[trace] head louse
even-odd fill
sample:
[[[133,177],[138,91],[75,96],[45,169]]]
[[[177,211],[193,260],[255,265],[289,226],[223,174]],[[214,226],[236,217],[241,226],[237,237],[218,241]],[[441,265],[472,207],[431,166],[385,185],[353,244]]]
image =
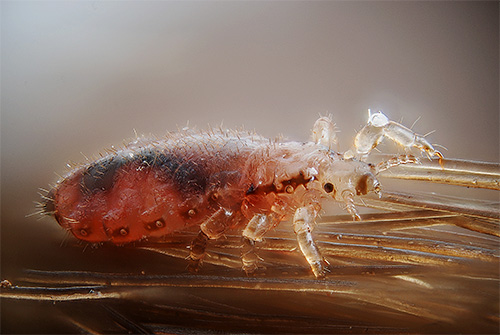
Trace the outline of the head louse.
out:
[[[217,129],[210,127],[204,132],[185,127],[160,138],[152,136],[138,136],[119,147],[112,147],[99,153],[95,159],[86,158],[86,164],[71,165],[72,170],[58,180],[56,185],[41,195],[40,213],[53,215],[60,225],[71,231],[76,237],[92,244],[110,242],[120,245],[150,238],[160,238],[192,226],[200,228],[199,242],[222,236],[229,227],[246,227],[244,238],[256,242],[269,229],[285,219],[293,218],[293,226],[300,247],[317,278],[325,274],[324,263],[310,235],[323,201],[330,199],[341,201],[355,220],[361,219],[354,205],[354,197],[372,192],[379,193],[380,187],[376,177],[377,171],[401,164],[414,163],[413,159],[399,158],[375,167],[362,161],[367,153],[356,147],[347,155],[332,150],[337,130],[330,116],[320,118],[313,129],[313,142],[285,142],[282,135],[267,139],[251,131],[223,129],[222,123]],[[380,130],[378,123],[365,126],[357,135],[363,145],[370,147],[368,136],[375,126],[381,135],[388,134],[402,143],[410,135],[407,128],[392,121],[386,121],[391,128]],[[431,145],[423,140],[410,145],[425,148],[425,152],[437,155]],[[244,267],[252,264],[251,259],[243,259]],[[372,150],[382,138],[376,138]]]

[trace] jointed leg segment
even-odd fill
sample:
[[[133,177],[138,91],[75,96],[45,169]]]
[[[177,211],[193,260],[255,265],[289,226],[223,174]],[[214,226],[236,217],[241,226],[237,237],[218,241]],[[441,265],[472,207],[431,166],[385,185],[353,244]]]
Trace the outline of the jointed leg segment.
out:
[[[375,174],[377,174],[390,168],[398,166],[404,164],[410,164],[419,163],[418,159],[412,155],[399,155],[401,156],[393,157],[385,161],[383,161],[377,164],[375,168]]]
[[[342,194],[344,201],[346,205],[346,209],[351,215],[354,221],[358,221],[362,220],[355,206],[354,201],[354,194],[350,192],[344,192],[346,193]]]
[[[392,140],[405,148],[409,149],[413,147],[425,152],[430,157],[438,157],[441,165],[443,157],[443,155],[438,151],[422,136],[417,134],[410,129],[396,122],[390,120],[381,112],[373,113],[373,115],[369,109],[369,115],[368,124],[359,131],[355,138],[355,148],[357,153],[361,155],[368,155],[370,151],[376,147],[384,137],[390,138]]]
[[[221,208],[217,211],[200,226],[200,231],[196,238],[191,242],[190,255],[188,256],[189,262],[190,260],[188,267],[191,272],[197,272],[202,263],[207,243],[209,239],[216,239],[223,235],[224,232],[227,228],[232,217],[232,213],[223,208]]]
[[[200,231],[196,238],[191,242],[190,250],[190,254],[188,257],[189,261],[188,268],[190,272],[197,272],[202,263],[203,257],[204,257],[207,244],[209,237],[202,231]]]
[[[310,204],[309,206],[301,207],[296,210],[293,220],[294,231],[296,235],[300,250],[310,265],[313,272],[316,278],[323,278],[325,275],[324,259],[321,255],[312,237],[311,231],[312,232],[317,212]]]
[[[242,253],[241,257],[243,265],[243,270],[248,274],[254,272],[258,267],[259,258],[255,250],[255,242],[260,242],[265,234],[279,222],[281,218],[276,213],[272,213],[267,215],[263,214],[257,214],[251,219],[242,233],[243,239]]]

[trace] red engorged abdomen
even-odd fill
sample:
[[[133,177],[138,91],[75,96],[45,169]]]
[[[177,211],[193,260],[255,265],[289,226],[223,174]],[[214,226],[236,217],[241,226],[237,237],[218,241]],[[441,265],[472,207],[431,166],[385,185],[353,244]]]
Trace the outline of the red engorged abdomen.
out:
[[[224,213],[232,213],[228,225],[234,227],[252,218],[254,214],[268,212],[276,200],[272,185],[274,169],[270,168],[256,175],[247,171],[259,170],[265,156],[258,154],[259,160],[252,159],[251,155],[260,144],[269,142],[250,135],[246,138],[224,134],[219,135],[204,134],[189,136],[181,134],[177,137],[156,142],[135,144],[74,170],[57,184],[50,192],[50,197],[45,206],[46,211],[53,213],[60,225],[69,230],[79,239],[94,243],[110,241],[116,244],[123,244],[140,240],[149,237],[161,237],[176,231],[184,230],[187,226],[199,225],[208,220],[220,209],[225,209]]]
[[[69,228],[74,235],[79,239],[91,242],[101,242],[110,241],[116,244],[121,244],[140,240],[147,237],[156,237],[165,235],[184,228],[188,224],[197,224],[196,218],[204,216],[198,210],[192,218],[186,218],[185,208],[187,203],[197,202],[197,199],[186,199],[180,196],[173,184],[164,178],[160,178],[155,168],[138,168],[136,164],[132,163],[121,167],[117,172],[112,187],[107,190],[96,190],[87,193],[82,191],[80,181],[82,176],[77,174],[66,180],[58,187],[55,197],[56,218],[63,227]]]
[[[81,175],[76,174],[64,180],[64,182],[58,186],[54,193],[54,197],[55,217],[61,226],[70,230],[77,238],[91,242],[99,242],[106,241],[108,238],[104,229],[101,223],[97,221],[94,213],[96,204],[103,201],[99,195],[88,197],[81,192]]]

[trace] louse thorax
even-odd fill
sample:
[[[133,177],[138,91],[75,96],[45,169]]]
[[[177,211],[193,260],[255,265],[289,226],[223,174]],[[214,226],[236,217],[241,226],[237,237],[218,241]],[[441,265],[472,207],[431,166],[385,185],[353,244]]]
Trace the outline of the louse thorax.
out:
[[[372,165],[352,159],[339,159],[337,154],[331,154],[328,158],[320,163],[318,171],[317,179],[323,191],[327,193],[336,200],[342,201],[350,197],[357,195],[364,195],[370,192],[380,194],[381,189],[380,184],[375,175],[375,171]]]

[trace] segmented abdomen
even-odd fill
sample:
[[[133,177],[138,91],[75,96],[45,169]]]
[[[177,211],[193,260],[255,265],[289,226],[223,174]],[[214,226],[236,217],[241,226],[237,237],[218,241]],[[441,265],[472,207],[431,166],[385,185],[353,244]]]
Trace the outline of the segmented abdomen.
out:
[[[200,224],[221,207],[238,212],[247,191],[251,186],[244,169],[250,154],[262,140],[254,138],[250,141],[240,137],[204,134],[167,139],[162,141],[137,143],[129,147],[72,171],[51,190],[45,209],[53,213],[60,225],[70,230],[77,238],[91,242],[111,241],[120,244],[138,240],[151,236],[162,236],[181,229],[188,225]]]

